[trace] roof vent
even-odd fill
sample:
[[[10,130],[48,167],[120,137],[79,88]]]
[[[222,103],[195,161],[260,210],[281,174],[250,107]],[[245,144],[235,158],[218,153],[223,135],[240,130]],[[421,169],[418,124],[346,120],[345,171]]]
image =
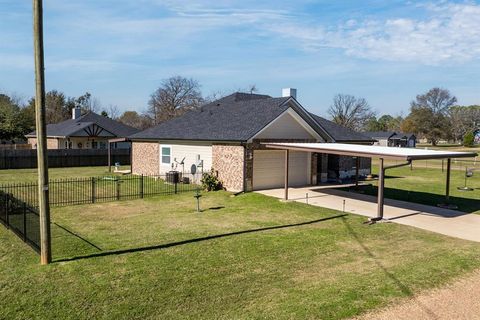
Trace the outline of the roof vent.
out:
[[[297,96],[297,89],[293,88],[283,88],[282,91],[282,97],[293,97],[295,100]]]

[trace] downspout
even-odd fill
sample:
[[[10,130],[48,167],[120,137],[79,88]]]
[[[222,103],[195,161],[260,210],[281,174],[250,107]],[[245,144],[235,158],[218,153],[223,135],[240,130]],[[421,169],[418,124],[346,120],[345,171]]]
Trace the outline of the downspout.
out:
[[[375,222],[383,220],[384,206],[384,192],[385,180],[384,182],[386,170],[401,167],[410,165],[412,163],[412,159],[408,159],[406,163],[399,164],[388,166],[384,166],[384,159],[380,157],[379,180],[378,187],[377,212],[377,216],[369,219],[371,222]]]

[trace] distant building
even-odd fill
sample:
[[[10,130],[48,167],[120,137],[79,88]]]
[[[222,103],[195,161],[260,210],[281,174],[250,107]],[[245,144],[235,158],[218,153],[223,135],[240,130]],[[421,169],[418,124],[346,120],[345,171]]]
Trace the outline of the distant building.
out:
[[[474,134],[474,144],[479,145],[480,145],[480,129],[479,129],[475,131]]]
[[[46,129],[47,133],[47,149],[107,149],[107,144],[109,139],[120,138],[124,138],[130,135],[137,133],[139,130],[119,122],[92,112],[88,112],[82,116],[80,108],[72,109],[72,119],[67,120],[56,124],[48,124]],[[35,131],[25,136],[35,150],[37,143],[36,133]],[[125,142],[119,142],[112,146],[115,148],[130,148],[130,144]]]
[[[403,133],[391,131],[383,131],[381,132],[365,132],[364,134],[368,136],[377,141],[374,145],[394,147],[403,147],[416,148],[416,135],[408,133]]]

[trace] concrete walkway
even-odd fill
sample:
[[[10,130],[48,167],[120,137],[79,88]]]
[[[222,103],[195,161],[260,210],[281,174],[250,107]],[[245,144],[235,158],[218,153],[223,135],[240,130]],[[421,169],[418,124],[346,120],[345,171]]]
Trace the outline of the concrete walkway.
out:
[[[385,199],[384,217],[395,223],[403,224],[446,235],[463,239],[480,242],[480,215],[467,213],[430,206],[395,200]],[[334,186],[312,186],[314,187],[293,188],[289,188],[289,200],[306,203],[306,195],[308,192],[308,204],[312,205],[351,213],[369,217],[375,217],[377,210],[376,197],[339,190],[334,188]],[[284,188],[258,191],[256,191],[262,194],[282,199],[284,195]]]

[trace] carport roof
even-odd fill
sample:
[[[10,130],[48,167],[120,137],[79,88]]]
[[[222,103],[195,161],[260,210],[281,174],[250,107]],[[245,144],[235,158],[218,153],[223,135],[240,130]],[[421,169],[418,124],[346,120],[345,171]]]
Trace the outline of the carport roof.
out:
[[[267,148],[287,150],[292,150],[332,154],[373,158],[378,158],[409,161],[410,160],[440,159],[451,158],[476,157],[478,153],[472,152],[461,152],[443,151],[423,149],[408,148],[390,147],[350,144],[334,143],[265,143]]]

